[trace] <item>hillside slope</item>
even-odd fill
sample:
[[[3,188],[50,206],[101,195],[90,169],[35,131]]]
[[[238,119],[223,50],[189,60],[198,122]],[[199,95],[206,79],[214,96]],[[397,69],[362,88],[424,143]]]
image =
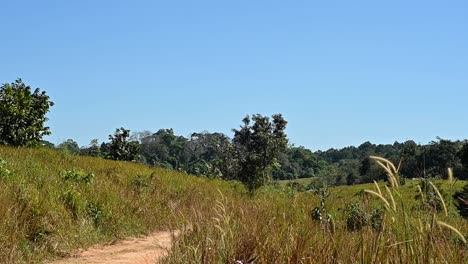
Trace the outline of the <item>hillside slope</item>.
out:
[[[68,256],[77,249],[161,230],[179,230],[180,234],[172,246],[171,252],[162,263],[232,263],[238,261],[245,263],[356,263],[414,262],[419,263],[463,263],[467,255],[467,246],[463,241],[468,233],[468,221],[459,217],[453,206],[450,194],[464,183],[458,182],[452,190],[445,181],[437,182],[447,205],[447,214],[439,207],[433,207],[426,201],[437,202],[432,195],[418,198],[418,182],[411,182],[403,187],[386,189],[385,183],[380,183],[381,199],[363,190],[379,191],[374,185],[344,186],[321,191],[317,194],[296,191],[285,186],[267,186],[258,190],[254,195],[249,195],[239,183],[190,176],[172,171],[144,166],[139,164],[70,155],[52,150],[0,147],[0,175],[0,263],[34,263]],[[453,230],[436,221],[441,221],[452,226]]]
[[[0,157],[4,162],[0,167],[0,251],[0,263],[30,263],[67,255],[75,249],[124,237],[148,233],[157,230],[169,229],[177,224],[180,218],[176,215],[192,205],[192,198],[210,193],[216,195],[216,188],[228,189],[224,182],[189,176],[172,171],[126,162],[118,162],[88,157],[82,157],[47,149],[35,149],[0,147]]]

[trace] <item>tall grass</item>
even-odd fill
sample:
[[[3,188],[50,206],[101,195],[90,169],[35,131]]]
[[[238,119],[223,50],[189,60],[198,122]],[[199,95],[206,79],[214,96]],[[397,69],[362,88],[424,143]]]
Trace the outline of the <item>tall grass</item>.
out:
[[[189,176],[168,170],[153,168],[133,163],[112,161],[88,157],[80,157],[52,150],[0,147],[0,159],[4,161],[0,169],[5,172],[0,174],[0,263],[33,263],[68,255],[75,249],[130,236],[142,234],[158,229],[167,229],[181,221],[177,214],[189,214],[195,202],[204,199],[203,194],[219,188],[228,193],[232,188],[227,183]]]
[[[389,161],[378,157],[372,157],[388,174],[389,187],[382,183],[375,183],[376,190],[365,189],[361,192],[356,191],[356,195],[338,196],[335,188],[327,204],[331,207],[326,210],[333,214],[335,228],[326,230],[320,222],[313,221],[310,213],[321,201],[309,193],[294,193],[289,189],[265,188],[256,193],[255,197],[249,198],[237,195],[229,196],[220,194],[215,202],[206,205],[198,204],[199,211],[195,215],[185,216],[185,224],[194,227],[182,233],[175,243],[172,252],[164,262],[169,263],[465,263],[467,255],[466,235],[468,230],[467,221],[458,217],[454,211],[450,214],[440,190],[431,183],[439,198],[444,204],[444,211],[440,213],[421,206],[419,201],[412,198],[418,193],[414,185],[404,187],[399,184],[399,169]],[[345,213],[346,201],[354,200],[360,204],[358,214],[352,214],[359,219],[354,221],[353,229],[349,229],[350,216]],[[373,221],[369,216],[379,207],[384,209],[379,224],[365,224]],[[449,182],[445,186],[455,187]]]
[[[445,200],[447,213],[422,206],[422,199],[429,199],[428,195],[415,200],[418,190],[417,185],[410,181],[404,186],[398,185],[398,168],[378,159],[385,169],[394,174],[389,187],[382,183],[361,186],[339,187],[331,189],[326,201],[309,192],[297,192],[290,188],[269,186],[259,189],[252,197],[240,183],[194,177],[163,169],[151,168],[138,164],[75,156],[46,149],[22,149],[0,147],[0,158],[6,162],[0,167],[12,173],[0,173],[0,263],[33,263],[69,255],[75,249],[132,235],[144,234],[157,229],[178,230],[179,235],[164,263],[410,263],[464,263],[467,254],[466,237],[468,230],[467,221],[459,218],[444,194],[447,190],[456,190],[462,183],[437,182],[434,186],[438,190],[440,198]],[[327,228],[322,221],[311,216],[315,207],[325,207],[321,210],[331,215],[333,228]],[[349,222],[354,224],[350,230]]]

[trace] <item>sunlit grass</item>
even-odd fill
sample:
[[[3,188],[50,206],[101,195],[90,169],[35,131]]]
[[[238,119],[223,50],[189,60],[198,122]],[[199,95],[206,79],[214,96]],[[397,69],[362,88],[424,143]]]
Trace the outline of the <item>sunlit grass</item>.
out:
[[[174,263],[273,263],[464,263],[467,248],[465,242],[468,231],[467,221],[459,217],[450,199],[450,194],[462,187],[465,182],[453,180],[433,182],[445,202],[447,211],[432,211],[422,206],[418,181],[407,180],[405,185],[389,187],[386,182],[331,188],[325,204],[326,210],[332,216],[334,228],[330,229],[311,217],[312,210],[320,205],[320,199],[310,192],[297,192],[290,188],[269,186],[259,189],[252,197],[240,183],[195,177],[164,169],[152,168],[138,164],[75,156],[47,149],[21,149],[0,147],[0,159],[4,159],[11,174],[0,179],[0,263],[32,263],[67,255],[75,249],[132,235],[144,234],[157,229],[179,230],[180,234],[165,262]],[[378,228],[368,225],[352,232],[347,226],[349,215],[346,208],[351,203],[358,203],[363,213],[370,214],[375,209],[390,208],[382,212],[382,225]],[[93,173],[92,181],[85,177]]]

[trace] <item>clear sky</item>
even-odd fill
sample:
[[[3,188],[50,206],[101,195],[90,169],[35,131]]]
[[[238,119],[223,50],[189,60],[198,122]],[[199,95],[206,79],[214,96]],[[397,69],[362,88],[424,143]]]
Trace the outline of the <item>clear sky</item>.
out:
[[[1,19],[0,28],[0,83],[12,82],[19,76],[28,84],[46,91],[56,104],[48,115],[52,136],[45,138],[56,144],[71,138],[86,146],[93,137],[107,141],[107,136],[120,126],[136,131],[173,128],[177,134],[187,136],[192,132],[208,131],[230,133],[232,128],[238,127],[246,114],[260,113],[265,114],[282,113],[289,122],[287,131],[291,142],[314,150],[357,145],[368,140],[377,143],[390,143],[412,139],[423,144],[436,138],[461,139],[468,137],[468,1],[358,1],[276,1],[270,0],[202,1],[119,1],[115,0],[45,1],[0,0]]]

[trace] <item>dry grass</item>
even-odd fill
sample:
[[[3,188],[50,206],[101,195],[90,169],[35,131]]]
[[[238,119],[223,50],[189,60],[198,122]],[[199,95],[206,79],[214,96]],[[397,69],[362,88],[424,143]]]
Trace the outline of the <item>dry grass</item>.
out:
[[[175,244],[172,252],[165,263],[463,263],[467,256],[466,234],[468,230],[467,222],[445,207],[443,215],[419,206],[420,202],[413,198],[418,193],[414,184],[409,187],[401,187],[398,183],[398,168],[385,159],[375,158],[387,172],[392,187],[385,186],[386,193],[381,192],[381,184],[375,183],[376,190],[355,191],[356,195],[342,195],[341,191],[357,187],[343,187],[332,189],[328,211],[333,214],[335,229],[325,229],[322,224],[312,221],[310,215],[312,208],[318,205],[318,199],[309,193],[295,193],[288,189],[266,188],[258,192],[254,198],[248,199],[244,197],[219,195],[214,208],[206,205],[196,214],[186,218],[185,225],[194,227],[185,232]],[[387,208],[384,212],[381,227],[376,229],[366,226],[358,231],[349,231],[346,226],[346,216],[343,212],[345,201],[355,200],[362,204],[365,211],[370,211],[377,206]],[[436,187],[439,199],[443,200],[443,196]],[[453,186],[450,182],[445,184]]]
[[[199,178],[161,169],[153,169],[137,164],[74,156],[45,149],[19,149],[0,147],[0,159],[7,161],[7,169],[13,172],[7,177],[0,178],[0,263],[34,263],[68,254],[71,250],[101,242],[162,229],[180,230],[180,236],[174,243],[172,253],[163,261],[170,263],[277,263],[463,263],[467,256],[466,235],[468,231],[468,222],[457,216],[450,202],[446,200],[447,215],[428,210],[420,206],[420,200],[413,199],[418,193],[417,183],[411,182],[404,186],[393,185],[390,189],[383,183],[333,188],[325,204],[327,213],[331,214],[334,228],[325,228],[325,224],[313,220],[311,216],[312,209],[320,205],[320,200],[311,193],[299,193],[285,187],[266,187],[258,190],[252,198],[239,183]],[[347,224],[346,204],[352,201],[359,203],[364,212],[370,212],[376,208],[389,208],[382,213],[382,226],[377,229],[367,226],[357,231],[348,231]],[[64,172],[81,171],[86,175],[93,172],[94,180],[86,184],[81,176],[64,178]],[[443,200],[445,191],[458,189],[462,182],[442,184],[438,194]],[[398,172],[399,168],[378,160],[392,173]]]
[[[168,170],[152,168],[138,164],[75,156],[47,149],[35,149],[0,147],[0,159],[6,161],[6,169],[12,172],[7,176],[0,173],[0,263],[34,263],[67,255],[74,249],[129,236],[148,233],[160,229],[167,229],[179,222],[179,214],[189,213],[192,205],[203,198],[204,192],[209,196],[212,189],[215,196],[217,187],[228,193],[232,190],[228,183],[189,176]],[[83,175],[94,174],[93,180],[88,183],[80,177],[63,177],[67,173],[72,176],[81,171]]]

